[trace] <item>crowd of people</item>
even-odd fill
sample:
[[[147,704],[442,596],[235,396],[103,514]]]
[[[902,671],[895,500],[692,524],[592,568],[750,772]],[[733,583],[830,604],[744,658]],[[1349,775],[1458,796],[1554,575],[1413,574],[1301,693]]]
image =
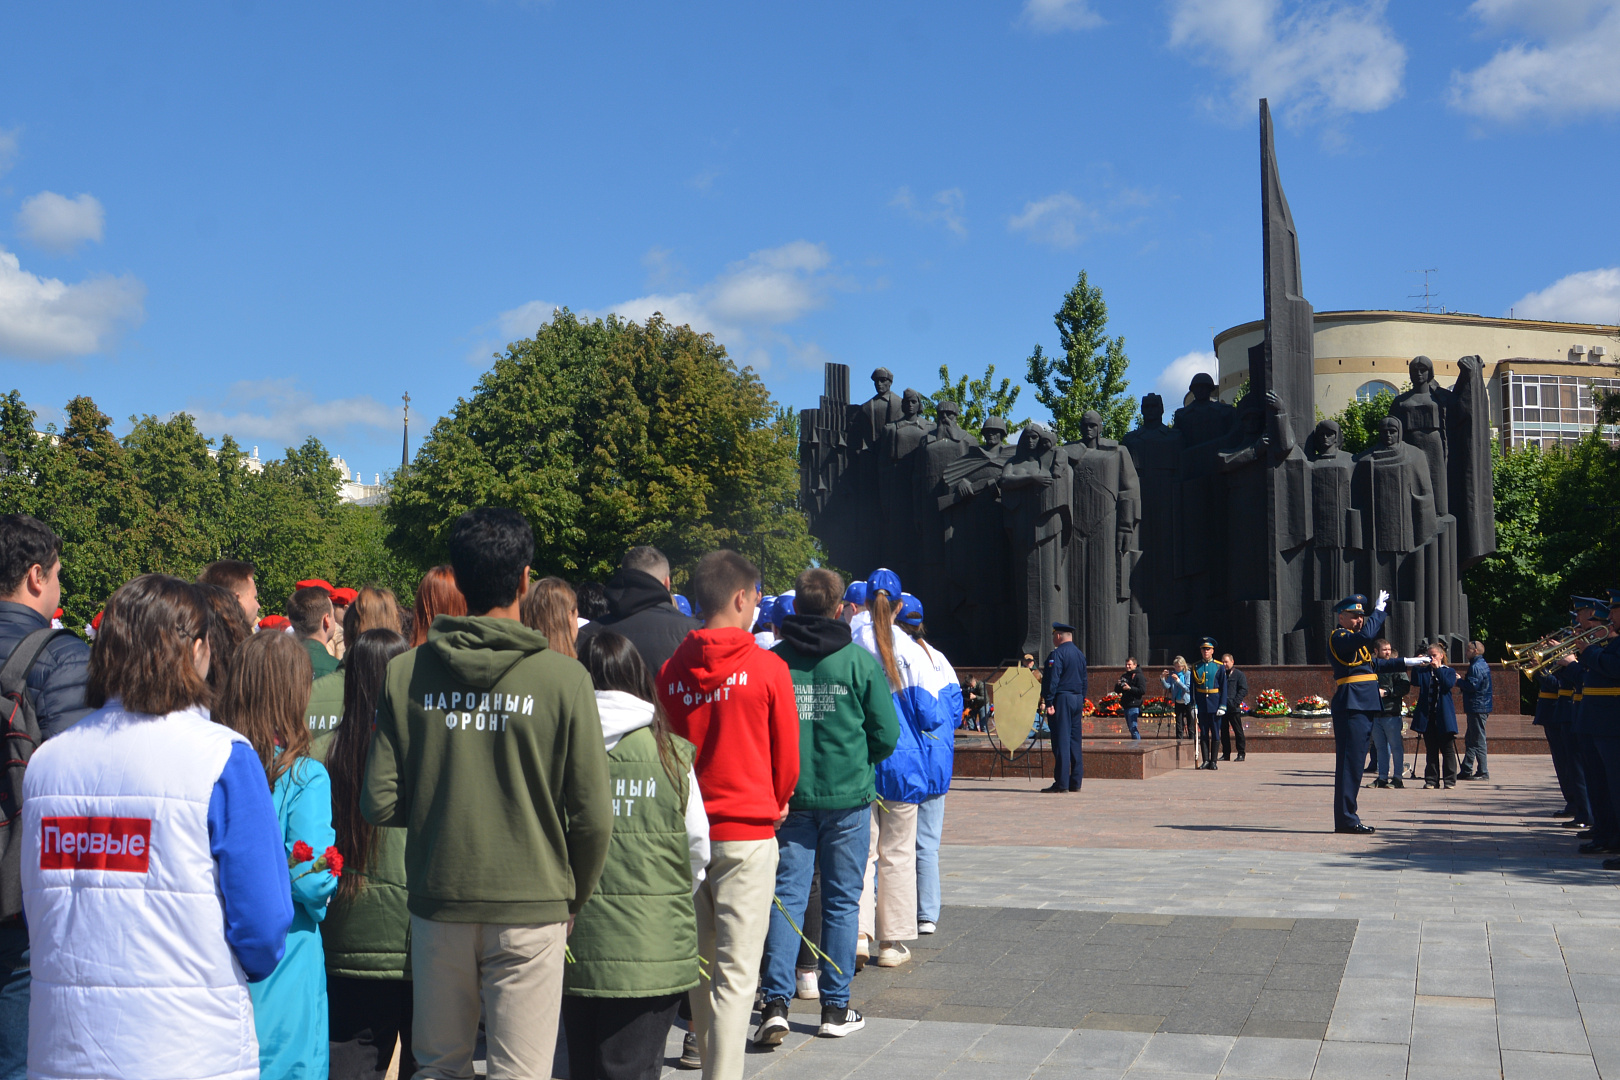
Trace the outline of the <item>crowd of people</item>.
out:
[[[469,1078],[481,1044],[490,1077],[550,1076],[560,1053],[573,1080],[657,1075],[672,1024],[686,1019],[684,1063],[722,1080],[740,1078],[747,1043],[779,1044],[793,997],[820,1000],[820,1035],[846,1037],[865,1024],[850,1002],[850,980],[865,963],[897,968],[940,920],[939,845],[963,697],[951,663],[928,642],[921,603],[885,568],[851,584],[824,567],[800,572],[791,593],[765,604],[759,569],[736,551],[710,551],[690,570],[689,598],[673,595],[669,561],[653,547],[633,547],[605,587],[532,577],[534,535],[516,511],[488,508],[462,514],[449,536],[450,563],[426,574],[408,610],[388,590],[300,581],[283,616],[261,618],[253,565],[221,560],[192,580],[146,573],[109,596],[89,643],[50,622],[60,598],[61,540],[27,515],[0,515],[0,678],[14,733],[0,829],[0,1076],[382,1078],[396,1057],[400,1077]]]

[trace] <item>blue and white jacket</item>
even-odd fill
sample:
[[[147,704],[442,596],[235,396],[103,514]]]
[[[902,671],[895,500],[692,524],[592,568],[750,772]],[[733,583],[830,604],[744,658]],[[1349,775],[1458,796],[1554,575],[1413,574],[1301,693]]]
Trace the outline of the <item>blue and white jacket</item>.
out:
[[[953,668],[938,654],[920,644],[898,627],[891,627],[895,660],[901,679],[901,689],[890,690],[899,722],[899,739],[893,755],[875,766],[876,793],[887,802],[917,803],[948,790],[954,755],[954,729],[961,716],[961,696]],[[873,626],[869,622],[854,632],[854,641],[873,655],[878,656]]]

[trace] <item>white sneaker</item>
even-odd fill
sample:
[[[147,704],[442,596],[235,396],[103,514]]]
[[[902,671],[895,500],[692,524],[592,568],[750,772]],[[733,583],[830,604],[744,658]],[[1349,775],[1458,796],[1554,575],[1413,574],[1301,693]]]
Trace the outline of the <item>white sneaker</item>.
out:
[[[817,1033],[823,1037],[844,1037],[864,1027],[864,1019],[858,1011],[847,1006],[824,1006],[822,1010],[822,1022]]]
[[[937,928],[935,923],[931,921],[920,921],[918,925],[918,931],[920,935],[930,935],[935,933]]]
[[[796,996],[801,999],[808,1000],[819,1000],[819,976],[816,970],[805,971],[801,970],[797,972],[796,983],[797,987]]]
[[[900,966],[909,961],[911,957],[909,950],[904,944],[894,942],[880,943],[880,948],[875,962],[878,967],[891,968]]]
[[[861,933],[858,937],[856,953],[856,971],[858,972],[870,961],[870,953],[871,939]]]

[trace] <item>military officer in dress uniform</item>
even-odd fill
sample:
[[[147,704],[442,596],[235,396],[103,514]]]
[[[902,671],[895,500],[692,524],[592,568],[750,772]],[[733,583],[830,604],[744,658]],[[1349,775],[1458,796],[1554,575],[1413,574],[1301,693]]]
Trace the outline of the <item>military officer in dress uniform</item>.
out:
[[[1339,625],[1329,636],[1329,653],[1337,688],[1330,704],[1335,742],[1336,765],[1334,811],[1336,833],[1371,834],[1375,828],[1361,823],[1357,814],[1357,797],[1362,781],[1373,716],[1382,711],[1376,672],[1428,665],[1429,657],[1374,659],[1373,648],[1383,626],[1389,594],[1381,591],[1374,609],[1369,614],[1365,595],[1353,594],[1334,606]]]
[[[1536,679],[1538,690],[1534,724],[1543,727],[1565,804],[1565,808],[1553,816],[1571,818],[1564,826],[1589,831],[1592,819],[1584,770],[1573,731],[1573,691],[1579,680],[1579,668],[1572,664],[1563,664],[1543,671]],[[1571,633],[1578,633],[1580,628],[1579,612],[1570,611]]]
[[[1221,716],[1225,715],[1227,674],[1225,667],[1213,658],[1217,643],[1213,637],[1204,637],[1200,644],[1201,659],[1192,669],[1193,698],[1198,728],[1200,752],[1203,758],[1202,769],[1215,770]]]
[[[1581,663],[1587,671],[1584,677],[1582,712],[1593,709],[1603,732],[1598,738],[1606,769],[1610,775],[1620,775],[1620,589],[1609,588],[1609,637],[1600,645],[1592,646],[1582,654]],[[1620,785],[1611,788],[1611,803],[1616,814],[1620,816]],[[1602,863],[1606,870],[1620,870],[1620,858],[1611,858]]]
[[[1052,626],[1053,651],[1048,656],[1042,678],[1042,689],[1049,721],[1054,757],[1054,783],[1042,791],[1050,793],[1079,791],[1083,781],[1082,722],[1087,683],[1087,663],[1084,655],[1073,640],[1075,628],[1067,623],[1055,622]]]

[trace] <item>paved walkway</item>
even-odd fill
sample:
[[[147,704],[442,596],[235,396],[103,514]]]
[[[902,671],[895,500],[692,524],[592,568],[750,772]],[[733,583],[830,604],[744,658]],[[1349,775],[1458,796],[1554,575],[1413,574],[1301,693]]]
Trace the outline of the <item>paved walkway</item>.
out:
[[[919,940],[907,968],[857,976],[854,996],[871,1002],[867,1029],[843,1040],[813,1038],[815,1011],[795,1009],[793,1035],[776,1051],[750,1054],[748,1074],[766,1080],[951,1077],[972,1080],[1236,1077],[1305,1078],[1620,1078],[1620,875],[1603,871],[1548,814],[1555,808],[1547,758],[1502,756],[1491,760],[1493,780],[1445,790],[1363,790],[1363,817],[1381,830],[1369,839],[1330,832],[1331,760],[1317,755],[1262,755],[1209,774],[1186,771],[1146,781],[1091,781],[1079,795],[1040,795],[1024,780],[960,781],[949,798],[942,864],[947,909],[937,941]]]

